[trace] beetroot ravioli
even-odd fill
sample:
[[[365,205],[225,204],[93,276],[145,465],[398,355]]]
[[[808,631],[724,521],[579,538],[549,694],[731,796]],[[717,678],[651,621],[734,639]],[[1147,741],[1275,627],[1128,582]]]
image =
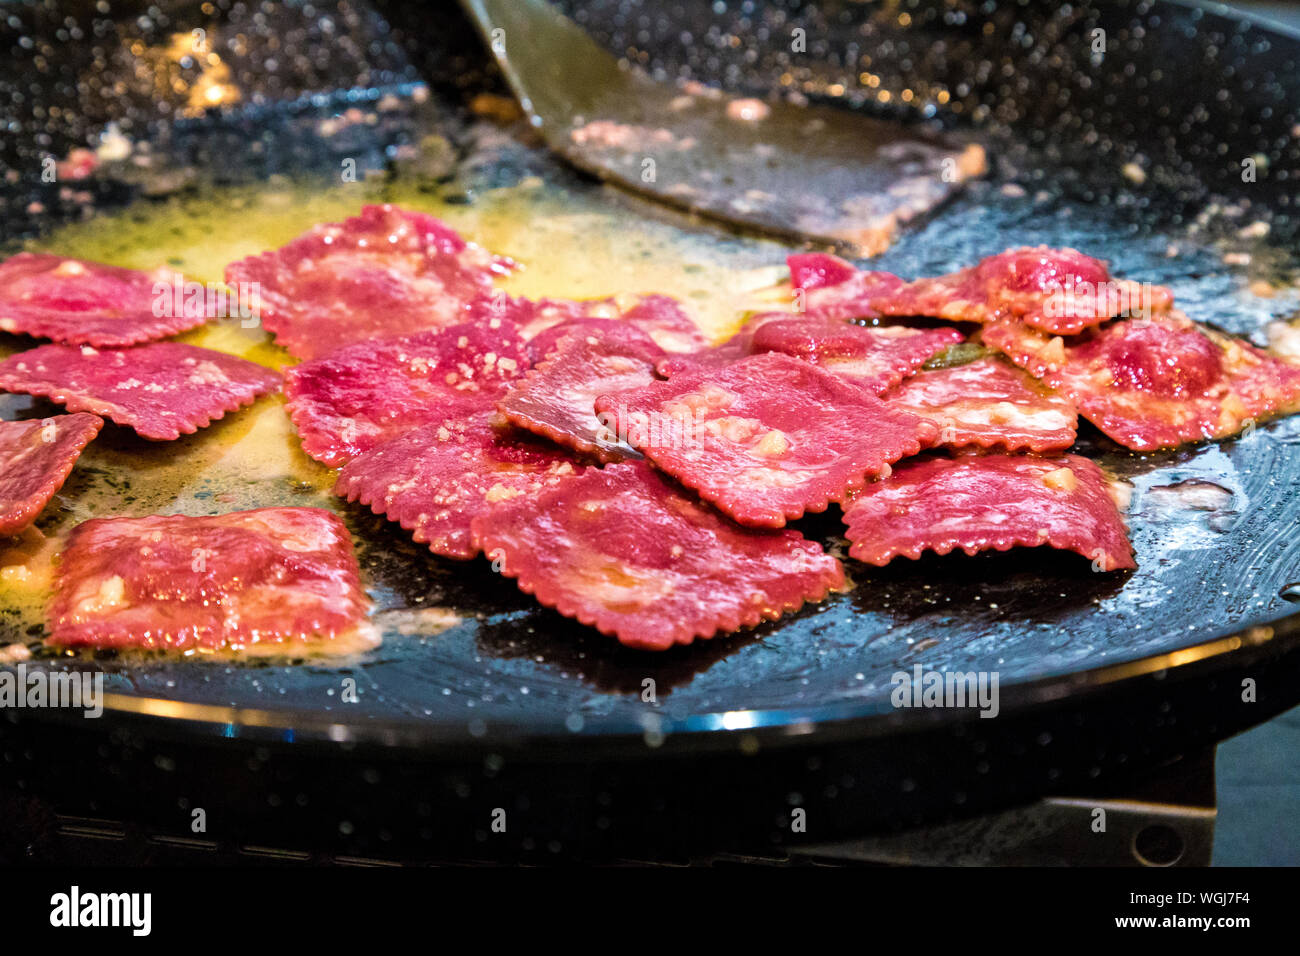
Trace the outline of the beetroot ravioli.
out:
[[[488,557],[543,604],[606,633],[632,648],[659,650],[774,619],[845,584],[839,562],[793,530],[763,531],[740,527],[691,498],[643,462],[628,462],[590,471],[534,496],[524,496],[473,521],[474,532]]]
[[[870,393],[808,363],[780,353],[765,353],[723,367],[682,370],[669,380],[596,401],[597,411],[612,417],[621,436],[660,467],[742,524],[777,527],[808,512],[822,511],[901,458],[915,454],[938,436],[937,426],[908,412],[890,408]]]
[[[1013,322],[990,326],[983,331],[984,342],[1003,351],[1015,362],[1074,402],[1080,413],[1118,443],[1133,450],[1150,450],[1239,433],[1246,423],[1300,408],[1300,367],[1287,364],[1246,343],[1201,328],[1176,311],[1148,319],[1114,322],[1069,343]]]
[[[92,519],[74,528],[60,561],[51,613],[51,643],[57,646],[185,651],[279,647],[288,653],[356,635],[368,609],[348,531],[338,517],[318,508],[281,507],[202,517],[174,516]]]
[[[639,355],[648,359],[657,359],[665,353],[648,334],[636,326],[621,319],[599,318],[583,318],[560,323],[545,330],[529,341],[529,346],[535,360],[539,364],[554,353],[565,340],[574,338],[591,342],[603,342],[606,346],[628,355]]]
[[[884,396],[887,403],[934,421],[940,428],[939,443],[955,447],[971,446],[1040,451],[1068,449],[1075,441],[1078,415],[1070,401],[1041,386],[1023,372],[997,357],[983,357],[965,364],[922,371]]]
[[[946,275],[911,281],[818,252],[788,257],[793,311],[754,314],[728,341],[710,345],[677,299],[652,293],[581,300],[513,297],[494,283],[514,265],[469,243],[431,215],[370,205],[350,220],[316,226],[282,248],[229,265],[226,280],[254,290],[265,326],[301,363],[285,373],[286,408],[308,455],[339,472],[333,492],[395,522],[444,559],[484,557],[542,604],[637,649],[658,652],[779,618],[847,586],[841,562],[787,523],[841,504],[851,558],[879,567],[901,557],[1045,546],[1079,553],[1099,572],[1135,568],[1134,552],[1108,476],[1091,460],[1071,454],[1080,414],[1126,447],[1143,451],[1232,434],[1262,417],[1300,410],[1300,368],[1193,322],[1173,309],[1170,290],[1113,278],[1106,263],[1071,249],[1016,247]],[[217,516],[90,519],[72,530],[57,570],[49,642],[59,647],[288,654],[349,651],[375,642],[350,536],[339,518],[322,509],[274,507]],[[0,536],[26,529],[59,488],[106,417],[151,439],[177,438],[277,387],[279,374],[236,357],[173,342],[137,344],[198,323],[152,317],[155,276],[58,257],[21,254],[0,265],[0,329],[60,340],[0,362],[0,389],[46,397],[78,414],[0,425]]]
[[[529,366],[527,347],[514,324],[502,318],[461,324],[444,329],[349,345],[325,358],[303,363],[286,371],[286,405],[308,455],[334,468],[384,441],[418,425],[459,419],[490,408]]]
[[[891,273],[880,271],[860,271],[850,263],[824,252],[791,255],[787,260],[794,292],[796,310],[812,318],[840,321],[857,318],[878,318],[882,314],[876,305],[895,295],[906,285],[905,280]]]
[[[918,315],[982,323],[1010,319],[1056,334],[1073,334],[1120,314],[1135,315],[1164,311],[1172,305],[1172,294],[1164,287],[1144,287],[1133,281],[1112,279],[1106,263],[1071,249],[1039,247],[1012,249],[984,259],[972,267],[939,277],[918,279],[875,305],[885,315]]]
[[[164,269],[146,272],[47,254],[19,253],[0,264],[0,331],[20,333],[64,343],[102,347],[125,346],[163,338],[202,325],[209,317],[204,308],[173,308],[178,276]]]
[[[901,326],[864,327],[837,321],[803,317],[765,320],[752,334],[752,352],[774,351],[804,359],[879,395],[915,372],[936,353],[948,346],[962,342],[965,336],[953,328],[924,329]]]
[[[962,342],[966,336],[952,327],[917,328],[901,325],[867,327],[851,324],[842,317],[774,312],[754,314],[730,339],[716,346],[685,355],[672,355],[660,360],[656,371],[667,378],[692,367],[724,365],[761,352],[782,352],[819,366],[878,395],[912,374],[928,360],[947,346]]]
[[[647,339],[665,353],[692,353],[705,347],[706,342],[698,327],[674,298],[665,295],[653,294],[572,301],[549,299],[533,302],[522,299],[511,300],[505,315],[520,324],[539,361],[563,338],[576,331],[594,331],[619,336],[626,335],[635,344]]]
[[[596,399],[648,385],[655,380],[654,362],[658,348],[651,342],[630,342],[626,336],[611,337],[606,334],[575,333],[562,340],[553,353],[500,401],[499,409],[512,423],[553,440],[566,447],[594,456],[603,461],[618,461],[633,452],[617,431],[601,421],[595,410]]]
[[[1174,299],[1169,289],[1113,279],[1105,262],[1071,249],[1055,249],[1043,246],[1012,249],[986,258],[971,267],[941,276],[905,281],[889,273],[859,271],[849,263],[823,253],[789,257],[791,281],[805,311],[814,316],[830,318],[897,316],[922,316],[977,323],[1012,320],[1058,334],[1073,334],[1118,315],[1149,315],[1169,309]]]
[[[78,413],[39,420],[0,422],[0,536],[17,534],[32,523],[63,484],[83,450],[101,429],[103,421],[94,414]]]
[[[444,327],[463,321],[468,303],[493,289],[493,277],[509,272],[511,263],[465,241],[448,226],[430,215],[384,205],[364,207],[359,215],[343,222],[318,225],[282,248],[230,264],[226,269],[226,282],[258,288],[257,305],[263,325],[294,356],[304,359],[316,358],[346,344]]]
[[[124,349],[97,349],[87,346],[48,345],[14,355],[0,364],[0,389],[41,396],[66,406],[68,410],[90,412],[134,429],[140,436],[155,440],[174,440],[182,434],[191,434],[279,387],[280,375],[260,365],[222,352],[174,342],[160,342]]]
[[[1088,558],[1099,572],[1135,568],[1125,526],[1111,495],[1106,477],[1092,461],[1078,456],[1043,457],[1000,455],[963,455],[955,458],[935,457],[901,465],[888,478],[867,487],[844,509],[851,556],[869,564],[884,565],[897,557],[918,558],[924,550],[945,554],[959,548],[970,555],[982,551],[1046,545],[1076,552]]]
[[[427,425],[406,432],[356,457],[341,471],[334,491],[350,501],[358,501],[413,532],[414,541],[427,544],[434,553],[453,558],[472,558],[479,550],[471,535],[471,519],[520,496],[532,497],[550,485],[581,472],[583,468],[563,450],[518,430],[494,425],[489,414],[482,413],[464,421]]]

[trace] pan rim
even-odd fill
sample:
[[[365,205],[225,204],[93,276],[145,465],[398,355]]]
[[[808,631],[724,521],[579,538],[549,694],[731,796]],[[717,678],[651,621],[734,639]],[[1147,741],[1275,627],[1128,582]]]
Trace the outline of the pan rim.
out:
[[[626,718],[592,719],[575,730],[561,718],[523,723],[499,721],[342,720],[335,714],[291,708],[249,708],[207,704],[106,691],[102,717],[92,722],[111,732],[127,722],[148,735],[171,732],[187,737],[238,739],[253,742],[374,748],[383,752],[417,752],[427,756],[494,750],[591,760],[600,757],[671,755],[687,751],[771,748],[879,739],[955,729],[978,722],[979,712],[970,708],[895,709],[877,697],[870,703],[838,703],[795,710],[767,709],[701,713],[677,719],[651,712],[640,726]],[[1300,614],[1300,610],[1271,621],[1232,631],[1184,647],[1092,668],[1008,683],[999,688],[1000,716],[1021,716],[1071,700],[1141,693],[1154,682],[1171,685],[1243,668],[1262,659],[1300,651]],[[37,715],[24,711],[24,718],[89,726],[78,714],[48,708]],[[1294,687],[1288,706],[1300,702],[1300,687]]]

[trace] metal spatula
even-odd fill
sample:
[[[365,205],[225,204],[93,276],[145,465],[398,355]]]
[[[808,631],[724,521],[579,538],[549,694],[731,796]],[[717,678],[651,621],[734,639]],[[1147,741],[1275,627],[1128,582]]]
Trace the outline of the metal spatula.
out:
[[[551,148],[585,171],[673,205],[766,233],[835,244],[857,255],[874,255],[889,246],[901,225],[925,215],[986,169],[983,148],[954,142],[842,109],[734,99],[710,89],[689,90],[657,81],[620,63],[574,23],[543,0],[461,0],[479,28],[529,118]]]

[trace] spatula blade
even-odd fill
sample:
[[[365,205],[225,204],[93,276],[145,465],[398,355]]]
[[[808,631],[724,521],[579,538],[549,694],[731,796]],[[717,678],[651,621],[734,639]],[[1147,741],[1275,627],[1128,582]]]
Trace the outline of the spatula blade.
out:
[[[875,255],[889,247],[902,226],[922,218],[987,169],[984,148],[839,108],[732,98],[715,89],[663,84],[621,63],[545,0],[464,0],[530,120],[551,147],[580,169],[664,202],[763,233],[833,244],[859,256]]]

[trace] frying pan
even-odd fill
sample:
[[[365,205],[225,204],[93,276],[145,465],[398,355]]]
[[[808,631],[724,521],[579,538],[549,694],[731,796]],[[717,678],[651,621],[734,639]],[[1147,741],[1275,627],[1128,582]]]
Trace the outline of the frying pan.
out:
[[[113,861],[166,859],[177,848],[276,848],[283,858],[691,860],[731,853],[780,857],[784,847],[942,821],[1063,793],[1127,793],[1148,775],[1300,702],[1300,500],[1300,422],[1282,419],[1237,439],[1154,454],[1130,454],[1085,426],[1079,446],[1128,483],[1138,571],[1126,576],[1093,574],[1081,558],[1040,550],[850,567],[855,589],[772,625],[659,655],[637,654],[534,604],[485,566],[441,561],[368,512],[345,509],[380,609],[437,605],[457,610],[461,622],[441,633],[388,633],[382,648],[343,667],[39,657],[34,666],[102,671],[111,698],[102,720],[51,710],[0,714],[0,790],[10,826],[0,858],[48,857],[69,820],[100,835],[144,837],[104,851]],[[1170,285],[1191,316],[1263,343],[1268,321],[1295,309],[1293,298],[1249,295],[1247,284],[1294,279],[1300,151],[1300,38],[1208,5],[1169,3],[1048,4],[919,2],[676,4],[670,17],[631,2],[564,5],[600,42],[651,70],[756,95],[798,95],[979,138],[995,161],[992,174],[909,232],[872,264],[907,276],[945,272],[1015,244],[1073,246],[1110,260],[1125,277]],[[401,147],[435,131],[456,145],[458,162],[429,175],[436,194],[472,204],[484,190],[539,175],[638,220],[673,217],[567,171],[519,130],[479,137],[474,96],[506,93],[474,33],[452,4],[325,2],[302,5],[211,4],[7,6],[1,31],[3,238],[11,249],[73,218],[283,174],[311,184],[337,174],[340,149],[382,175],[401,177]],[[241,102],[195,114],[140,58],[193,28],[238,41],[223,49]],[[73,196],[33,175],[44,158],[90,142],[109,123],[151,143],[151,167],[91,180]],[[998,672],[1000,714],[892,706],[891,676],[919,665],[926,671]],[[319,119],[387,98],[406,104],[350,128],[345,146],[318,136]],[[836,548],[841,522],[835,511],[800,522],[803,533]],[[208,833],[191,832],[193,809],[206,810]],[[343,679],[356,681],[359,702],[341,702]],[[793,30],[804,30],[807,52],[791,52]],[[497,809],[509,820],[504,834],[491,827]]]

